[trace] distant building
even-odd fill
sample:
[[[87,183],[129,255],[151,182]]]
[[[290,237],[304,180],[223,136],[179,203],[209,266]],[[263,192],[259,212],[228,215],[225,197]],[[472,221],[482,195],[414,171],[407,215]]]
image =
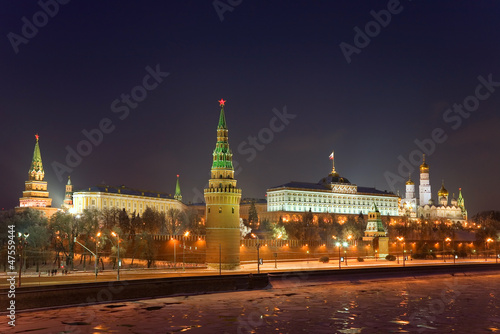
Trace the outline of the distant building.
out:
[[[73,207],[73,185],[72,185],[70,176],[68,176],[68,180],[66,185],[65,188],[65,197],[62,207],[63,205],[63,208],[71,210]]]
[[[322,179],[317,183],[295,182],[291,182],[267,189],[267,213],[265,216],[272,221],[276,221],[280,217],[285,221],[293,219],[305,212],[311,212],[317,215],[326,215],[330,214],[351,215],[368,214],[373,204],[376,204],[379,209],[381,214],[387,216],[399,216],[399,196],[389,192],[367,187],[359,187],[337,173],[333,162],[333,166],[330,174]],[[333,153],[332,153],[329,158],[333,161]]]
[[[94,208],[101,210],[107,208],[117,208],[121,210],[125,209],[130,214],[134,213],[142,216],[147,207],[166,214],[171,209],[177,209],[183,211],[187,206],[170,194],[160,192],[134,189],[123,186],[118,187],[103,185],[93,186],[73,193],[73,205],[75,213],[81,213],[86,209]]]
[[[252,203],[254,203],[258,218],[257,226],[251,226],[254,228],[258,228],[258,226],[262,219],[261,217],[267,212],[267,199],[262,199],[246,198],[241,200],[240,207],[240,218],[244,219],[246,221],[250,220],[249,219],[249,212],[252,205]]]
[[[363,241],[368,245],[367,252],[371,255],[376,255],[382,257],[384,257],[389,254],[389,252],[387,232],[383,225],[380,213],[376,205],[374,207],[368,214],[368,220],[366,228],[364,234]]]
[[[51,207],[52,201],[47,190],[47,183],[44,179],[44,172],[41,155],[39,144],[39,136],[35,134],[36,141],[31,166],[29,170],[29,177],[28,181],[25,181],[25,189],[23,192],[23,197],[20,198],[20,206],[15,208],[15,212],[20,212],[29,208],[44,212],[47,217],[49,217],[59,209]]]
[[[406,182],[406,187],[405,198],[401,199],[400,216],[406,215],[414,219],[424,218],[422,219],[435,220],[444,219],[456,223],[464,223],[467,219],[467,211],[465,208],[465,202],[459,187],[459,197],[457,200],[454,196],[449,202],[449,193],[444,184],[444,179],[440,189],[437,194],[437,201],[433,201],[431,192],[429,166],[425,161],[425,155],[423,155],[423,162],[420,167],[420,188],[419,186],[420,197],[418,200],[419,205],[417,205],[417,199],[415,195],[415,185],[411,178]]]

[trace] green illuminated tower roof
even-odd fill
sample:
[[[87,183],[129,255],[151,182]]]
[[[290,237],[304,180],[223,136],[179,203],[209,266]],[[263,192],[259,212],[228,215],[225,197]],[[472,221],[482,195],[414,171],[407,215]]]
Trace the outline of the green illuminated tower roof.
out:
[[[36,140],[31,167],[29,171],[29,179],[32,180],[43,180],[44,175],[44,171],[42,161],[39,145],[39,134],[35,134]]]
[[[213,160],[212,169],[233,169],[232,158],[232,152],[229,147],[228,138],[228,131],[225,118],[224,110],[224,106],[225,102],[222,98],[219,102],[221,107],[220,115],[217,130],[217,140],[216,147],[213,152]]]
[[[175,192],[174,199],[181,201],[182,201],[181,189],[180,188],[179,176],[177,173],[177,178]]]
[[[218,129],[226,129],[227,131],[227,128],[224,111],[224,105],[225,101],[223,99],[224,103],[221,103],[221,109],[218,126]]]
[[[457,203],[458,205],[462,210],[463,213],[465,210],[465,206],[464,199],[461,192],[461,188],[459,188],[459,195]]]

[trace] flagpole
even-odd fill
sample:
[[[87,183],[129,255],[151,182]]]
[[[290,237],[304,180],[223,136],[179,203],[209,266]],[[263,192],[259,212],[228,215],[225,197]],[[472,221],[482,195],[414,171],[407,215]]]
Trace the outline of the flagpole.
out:
[[[333,150],[329,157],[330,159],[331,161],[332,159],[332,174],[336,174],[334,163],[334,152]]]

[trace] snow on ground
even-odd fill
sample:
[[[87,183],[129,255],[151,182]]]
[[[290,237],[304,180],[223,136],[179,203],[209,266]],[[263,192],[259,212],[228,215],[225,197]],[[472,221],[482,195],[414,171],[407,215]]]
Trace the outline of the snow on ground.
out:
[[[263,290],[220,293],[192,296],[182,296],[80,307],[19,313],[16,328],[8,328],[5,319],[0,325],[0,332],[19,333],[409,333],[484,333],[500,331],[500,271],[499,273],[447,275],[427,277],[386,279],[321,283],[312,283],[306,279],[297,278],[273,281],[275,287]]]

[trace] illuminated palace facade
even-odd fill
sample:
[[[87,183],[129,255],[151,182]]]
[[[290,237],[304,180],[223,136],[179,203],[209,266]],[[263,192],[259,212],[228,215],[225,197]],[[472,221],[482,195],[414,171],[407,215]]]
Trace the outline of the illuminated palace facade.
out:
[[[94,208],[99,210],[107,208],[117,208],[125,211],[130,214],[138,214],[142,216],[147,207],[166,214],[171,209],[177,209],[182,211],[187,207],[182,201],[179,184],[179,178],[177,178],[176,191],[175,195],[159,192],[133,189],[124,186],[116,187],[100,185],[77,191],[73,193],[73,207],[70,212],[81,213],[86,209]]]
[[[267,209],[266,218],[272,221],[277,221],[281,217],[284,221],[300,219],[299,217],[305,212],[309,212],[325,215],[331,214],[344,215],[351,215],[368,214],[375,203],[379,209],[381,214],[385,216],[399,216],[399,196],[389,192],[366,187],[359,187],[337,173],[335,169],[333,152],[330,156],[333,165],[331,173],[326,177],[322,178],[318,183],[292,182],[277,186],[267,190]]]

